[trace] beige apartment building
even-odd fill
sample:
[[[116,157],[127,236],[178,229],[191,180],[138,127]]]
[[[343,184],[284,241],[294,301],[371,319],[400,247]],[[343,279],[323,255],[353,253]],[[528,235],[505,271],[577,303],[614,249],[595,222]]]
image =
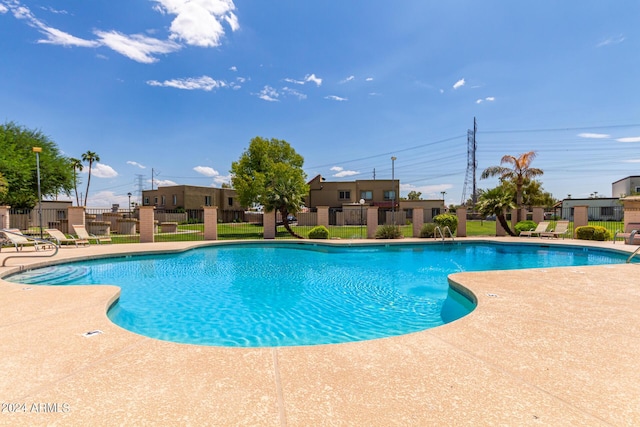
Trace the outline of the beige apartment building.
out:
[[[399,180],[366,180],[344,181],[328,181],[319,174],[307,183],[310,186],[309,193],[305,200],[306,207],[315,208],[319,206],[327,206],[331,208],[341,208],[346,205],[359,204],[360,200],[364,200],[365,205],[372,206],[377,206],[384,209],[391,209],[394,201],[397,209],[399,201],[398,197],[399,193]]]
[[[218,206],[218,219],[224,222],[231,222],[235,220],[244,221],[244,209],[239,202],[235,189],[207,187],[186,185],[177,185],[175,186],[159,187],[153,190],[143,190],[142,195],[143,206],[155,206],[158,211],[171,211],[183,209],[187,211],[192,211],[201,210],[203,206]]]

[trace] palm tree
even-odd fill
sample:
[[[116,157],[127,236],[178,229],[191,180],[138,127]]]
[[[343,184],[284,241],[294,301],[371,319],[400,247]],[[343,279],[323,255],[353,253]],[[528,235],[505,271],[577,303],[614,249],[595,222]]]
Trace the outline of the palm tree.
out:
[[[70,162],[73,169],[73,177],[74,189],[76,197],[76,205],[80,207],[80,200],[79,195],[77,189],[77,174],[78,172],[83,170],[82,160],[75,158],[69,158]]]
[[[84,199],[84,206],[86,206],[88,197],[92,166],[94,162],[99,162],[101,157],[96,153],[91,151],[87,151],[87,152],[82,154],[82,161],[88,162],[89,166],[87,184],[86,191]]]
[[[541,169],[530,167],[531,162],[536,158],[536,151],[531,151],[526,153],[520,154],[517,158],[511,155],[506,155],[501,158],[501,166],[492,166],[486,169],[482,172],[481,179],[499,175],[501,181],[512,181],[516,187],[516,197],[517,217],[518,221],[522,220],[521,215],[521,209],[523,205],[523,188],[526,180],[530,179],[543,174]],[[513,165],[511,168],[503,166],[505,164]]]
[[[513,194],[509,192],[505,192],[503,187],[496,187],[496,188],[482,192],[476,205],[477,210],[484,215],[495,215],[505,231],[511,236],[515,236],[516,235],[511,229],[505,217],[505,211],[514,209],[516,207],[513,201]]]

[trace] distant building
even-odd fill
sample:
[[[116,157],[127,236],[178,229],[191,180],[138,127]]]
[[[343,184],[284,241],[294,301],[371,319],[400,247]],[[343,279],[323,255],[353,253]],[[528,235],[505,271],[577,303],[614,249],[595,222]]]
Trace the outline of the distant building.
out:
[[[155,206],[158,211],[174,211],[183,209],[188,212],[191,211],[200,211],[203,206],[218,206],[218,219],[223,222],[231,222],[235,220],[244,221],[244,208],[239,203],[235,189],[207,187],[186,185],[177,185],[175,186],[159,187],[154,190],[143,190],[142,194],[143,206]]]
[[[619,198],[606,198],[567,199],[562,200],[560,217],[565,220],[573,221],[574,209],[577,206],[587,206],[588,210],[588,220],[593,221],[622,221],[624,210]]]
[[[640,194],[640,176],[629,176],[612,183],[612,196],[620,198],[634,194]]]
[[[345,205],[349,205],[358,204],[361,199],[369,206],[377,206],[384,209],[391,209],[394,199],[397,209],[399,201],[399,180],[366,180],[344,181],[327,181],[320,174],[308,182],[310,189],[305,201],[306,206],[310,208],[316,208],[319,206],[327,206],[331,208],[341,208]]]

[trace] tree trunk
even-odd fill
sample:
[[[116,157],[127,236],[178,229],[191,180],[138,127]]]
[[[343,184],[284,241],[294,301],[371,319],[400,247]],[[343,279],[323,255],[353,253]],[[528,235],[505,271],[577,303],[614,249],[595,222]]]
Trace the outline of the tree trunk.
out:
[[[285,229],[293,236],[299,239],[303,239],[305,238],[295,233],[291,228],[289,224],[288,216],[289,212],[285,209],[281,209],[280,211]]]
[[[514,232],[511,229],[503,213],[498,215],[496,215],[497,218],[500,223],[506,232],[511,236],[516,236]]]

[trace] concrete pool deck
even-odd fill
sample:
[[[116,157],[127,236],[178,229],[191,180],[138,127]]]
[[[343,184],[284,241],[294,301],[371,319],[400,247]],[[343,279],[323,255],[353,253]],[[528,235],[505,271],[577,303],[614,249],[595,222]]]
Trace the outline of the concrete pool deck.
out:
[[[323,425],[552,425],[625,426],[640,425],[640,264],[615,265],[452,274],[451,279],[472,291],[478,299],[478,308],[466,317],[441,327],[402,336],[355,343],[304,347],[250,348],[203,347],[159,341],[131,333],[109,322],[105,311],[118,294],[117,286],[27,286],[0,281],[0,399],[2,406],[0,425],[24,426],[45,425],[221,425],[298,426]],[[92,245],[86,248],[62,248],[55,260],[108,254],[185,249],[211,241],[120,245]],[[580,245],[632,251],[637,247],[620,244],[529,238],[464,239],[468,240]],[[0,267],[0,277],[17,266],[43,263],[46,258],[7,260],[8,267]],[[2,249],[0,263],[16,251]],[[96,329],[103,332],[86,338],[83,334]]]

